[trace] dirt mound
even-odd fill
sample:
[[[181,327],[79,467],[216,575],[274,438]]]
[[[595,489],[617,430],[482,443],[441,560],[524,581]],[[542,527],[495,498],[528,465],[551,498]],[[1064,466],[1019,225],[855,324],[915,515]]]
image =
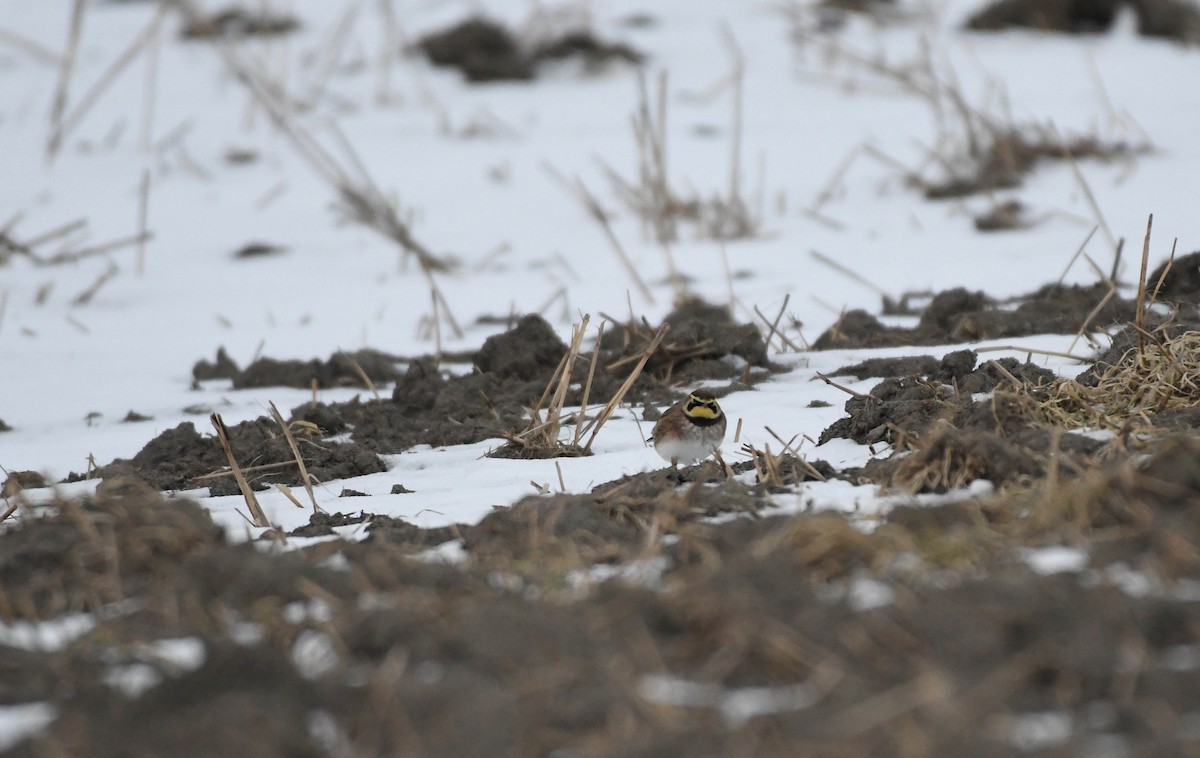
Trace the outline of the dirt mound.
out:
[[[750,324],[736,324],[725,307],[712,305],[700,300],[693,299],[685,302],[669,314],[663,321],[671,327],[666,339],[666,349],[660,354],[656,354],[647,365],[650,372],[674,376],[680,367],[684,367],[689,382],[707,378],[725,378],[730,376],[729,366],[711,366],[712,362],[722,362],[729,356],[735,356],[751,366],[764,367],[768,365],[766,346],[758,329]]]
[[[949,426],[943,426],[927,438],[920,441],[912,454],[898,461],[888,483],[890,487],[914,494],[927,492],[942,493],[961,488],[978,479],[985,479],[998,486],[1023,479],[1030,480],[1044,473],[1042,463],[1031,451],[995,433],[972,431],[964,432]]]
[[[192,422],[183,422],[152,440],[130,460],[118,459],[98,469],[95,475],[105,479],[133,475],[159,490],[174,490],[208,486],[213,496],[237,494],[239,490],[233,477],[201,478],[228,468],[228,460],[215,436],[201,436]],[[302,486],[291,448],[276,422],[265,417],[228,427],[229,440],[235,456],[253,487],[262,489],[271,481]],[[358,444],[313,439],[312,430],[297,428],[292,431],[298,438],[308,472],[315,480],[323,482],[385,471],[386,467],[378,455]]]
[[[890,358],[871,358],[857,364],[844,366],[829,374],[831,376],[853,376],[860,380],[870,377],[901,377],[915,375],[932,374],[940,366],[940,361],[935,357],[927,355]],[[971,364],[973,368],[976,357],[972,351]]]
[[[397,379],[390,400],[356,400],[337,404],[309,403],[294,409],[292,418],[309,421],[331,432],[352,428],[353,439],[383,453],[397,453],[421,443],[436,446],[472,443],[500,437],[526,426],[529,410],[541,397],[568,349],[542,317],[530,314],[506,332],[489,338],[471,358],[476,372],[458,376],[443,373],[431,359],[415,359]],[[766,348],[756,328],[734,322],[725,308],[691,301],[665,318],[672,327],[625,399],[628,404],[668,404],[678,399],[680,385],[689,388],[702,381],[718,379],[735,380],[745,375],[747,365],[768,368]],[[640,323],[611,327],[604,335],[590,397],[592,402],[606,400],[614,394],[652,339],[652,331]],[[584,351],[574,367],[574,376],[587,377],[592,355]],[[567,407],[582,401],[582,387],[567,392]]]
[[[365,513],[315,515],[315,528],[367,522],[371,539],[363,543],[328,542],[289,551],[227,543],[201,507],[169,500],[135,482],[109,482],[95,497],[30,511],[0,534],[0,583],[10,617],[27,620],[101,607],[71,645],[42,652],[0,647],[0,694],[7,703],[50,702],[59,717],[42,733],[12,747],[8,755],[32,758],[86,744],[90,753],[320,755],[335,741],[354,754],[483,754],[536,753],[786,755],[832,746],[849,754],[902,753],[919,732],[922,754],[1015,755],[1047,713],[1074,726],[1054,733],[1054,749],[1088,755],[1099,741],[1115,740],[1132,753],[1180,754],[1192,744],[1187,735],[1146,725],[1185,717],[1198,679],[1192,652],[1200,639],[1200,607],[1166,592],[1122,591],[1139,575],[1200,581],[1200,519],[1192,505],[1200,495],[1200,442],[1176,437],[1159,443],[1144,460],[1125,458],[1046,490],[1015,490],[1004,498],[894,508],[873,531],[836,512],[709,520],[721,511],[753,515],[769,503],[769,486],[725,479],[714,465],[657,471],[608,483],[585,495],[530,497],[460,532],[467,559],[457,567],[412,559],[411,551],[457,537],[458,529],[427,530]],[[1018,559],[1026,545],[1087,539],[1092,566],[1085,574],[1038,575]],[[996,440],[963,431],[943,438],[943,450],[975,450]],[[597,562],[623,578],[588,587]],[[1139,675],[1131,686],[1128,651],[1136,651]],[[187,641],[193,655],[170,656]]]
[[[1200,250],[1160,264],[1147,277],[1148,287],[1152,292],[1156,290],[1159,301],[1195,305],[1200,303]]]
[[[502,379],[511,378],[526,380],[547,379],[560,363],[567,350],[567,346],[540,315],[528,315],[521,319],[514,328],[504,333],[487,338],[473,358],[474,365],[483,373],[493,374]]]
[[[1186,0],[998,0],[989,4],[968,19],[966,28],[978,31],[994,31],[1017,27],[1077,34],[1105,32],[1110,29],[1121,8],[1131,8],[1137,16],[1139,34],[1156,37],[1165,37],[1183,42],[1200,43],[1200,9]]]
[[[36,489],[46,487],[47,483],[41,473],[34,471],[9,471],[3,483],[0,487],[0,497],[7,498],[16,496],[20,492],[26,489]]]
[[[191,370],[195,382],[205,381],[217,379],[232,379],[240,372],[240,368],[234,360],[229,356],[224,347],[220,347],[214,361],[203,359],[196,362]]]
[[[917,325],[911,328],[885,326],[874,317],[861,310],[848,311],[813,343],[813,349],[854,348],[943,344],[1052,333],[1073,334],[1084,328],[1100,329],[1115,323],[1128,322],[1133,318],[1133,303],[1114,296],[1097,309],[1109,295],[1109,289],[1103,283],[1090,286],[1047,285],[1035,292],[1006,303],[995,302],[982,293],[958,288],[938,293],[923,312]]]
[[[572,31],[528,46],[503,24],[481,18],[474,18],[421,38],[417,45],[433,65],[458,68],[470,83],[511,80],[525,81],[534,79],[541,63],[568,58],[577,58],[591,68],[613,61],[641,63],[643,55],[627,45],[603,42],[587,31]]]
[[[195,382],[217,379],[232,379],[234,389],[276,386],[288,386],[308,389],[315,382],[319,387],[368,386],[364,376],[372,382],[383,383],[393,381],[401,374],[395,365],[402,359],[375,350],[365,349],[352,353],[338,352],[325,361],[278,360],[267,357],[257,359],[243,370],[221,347],[218,351],[215,361],[198,360],[191,371]]]
[[[49,618],[65,613],[80,612],[158,587],[168,587],[182,572],[182,564],[188,557],[224,544],[223,531],[214,525],[207,510],[185,500],[169,503],[156,493],[143,488],[133,494],[62,503],[58,511],[23,523],[21,528],[0,533],[0,584],[5,590],[7,607],[26,617]],[[119,569],[113,561],[119,557]]]
[[[979,31],[993,31],[1007,28],[1018,27],[1073,33],[1093,33],[1107,31],[1114,22],[1118,9],[1125,4],[1123,0],[1016,0],[1000,0],[989,4],[968,19],[966,28]]]
[[[1013,379],[1032,386],[1048,382],[1057,376],[1052,372],[1028,362],[1021,363],[1011,358],[990,361],[975,369],[976,355],[971,351],[955,351],[945,356],[935,369],[927,374],[885,379],[874,387],[868,394],[851,397],[844,405],[849,417],[840,419],[821,433],[819,444],[838,437],[849,438],[864,445],[919,437],[940,420],[961,428],[1003,428],[1009,426],[1002,410],[990,401],[975,401],[971,395],[990,392]],[[856,370],[860,367],[848,367],[839,371]],[[1018,426],[1024,426],[1024,419],[1020,417]]]

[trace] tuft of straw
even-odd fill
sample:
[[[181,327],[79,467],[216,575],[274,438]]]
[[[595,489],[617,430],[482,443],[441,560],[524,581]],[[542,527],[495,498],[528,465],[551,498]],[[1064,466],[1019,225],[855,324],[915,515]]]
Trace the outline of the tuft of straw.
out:
[[[232,450],[227,434],[227,429],[219,413],[213,413],[210,417],[211,422],[215,429],[222,448],[230,464],[231,469],[251,515],[251,523],[257,527],[272,527],[243,473]]]

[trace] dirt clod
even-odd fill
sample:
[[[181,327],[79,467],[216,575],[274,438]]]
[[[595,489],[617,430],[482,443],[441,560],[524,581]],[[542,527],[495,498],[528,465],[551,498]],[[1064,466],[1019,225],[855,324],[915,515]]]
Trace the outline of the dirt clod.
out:
[[[921,441],[913,453],[898,462],[889,483],[893,488],[913,494],[925,492],[943,493],[963,487],[979,479],[987,480],[998,486],[1024,478],[1032,478],[1042,473],[1042,466],[1032,453],[999,435],[989,432],[963,432],[949,426],[943,426],[934,434]]]
[[[23,490],[43,488],[48,485],[40,472],[32,471],[13,471],[8,473],[0,490],[0,497],[8,498],[13,497]]]
[[[1147,277],[1147,287],[1151,294],[1157,291],[1159,300],[1174,303],[1187,303],[1193,305],[1200,303],[1200,250],[1186,255],[1176,257],[1173,261],[1165,261],[1154,269]]]
[[[372,382],[379,383],[394,381],[400,374],[395,365],[399,358],[375,350],[365,349],[352,353],[337,352],[326,361],[283,361],[265,357],[260,358],[232,377],[234,389],[276,386],[290,386],[308,389],[314,381],[321,387],[366,386],[361,374],[366,375]]]
[[[229,356],[224,347],[219,347],[214,361],[210,362],[204,359],[199,360],[193,367],[192,372],[195,381],[204,381],[216,379],[233,379],[240,373],[240,369],[236,362]]]
[[[214,496],[235,494],[239,491],[233,477],[199,478],[227,469],[228,460],[215,436],[201,436],[192,422],[183,422],[176,427],[165,431],[150,442],[130,460],[118,459],[96,471],[101,478],[133,475],[159,490],[174,490],[208,486]],[[281,482],[291,485],[302,485],[290,446],[274,420],[261,417],[256,420],[244,422],[228,429],[232,450],[253,486],[262,487],[268,482]],[[305,440],[302,449],[308,473],[318,481],[328,481],[384,471],[386,467],[377,455],[358,444]]]
[[[541,315],[534,314],[523,317],[512,330],[488,338],[473,359],[473,363],[481,372],[493,374],[502,379],[534,380],[548,375],[558,366],[568,348]]]
[[[433,65],[458,68],[468,81],[477,83],[508,80],[525,81],[534,79],[542,62],[578,57],[591,68],[613,60],[635,63],[642,61],[643,55],[627,45],[602,42],[588,31],[570,31],[555,38],[542,41],[531,47],[503,25],[486,19],[473,18],[441,31],[426,35],[417,44]]]
[[[1155,37],[1165,37],[1189,43],[1200,42],[1200,9],[1185,0],[995,0],[967,20],[967,28],[979,31],[994,31],[1015,27],[1079,34],[1106,32],[1111,28],[1119,11],[1124,7],[1131,8],[1137,17],[1139,34]]]
[[[847,348],[945,344],[1050,333],[1073,334],[1084,328],[1097,330],[1132,319],[1134,306],[1131,301],[1109,295],[1109,290],[1103,283],[1085,287],[1052,284],[1007,303],[998,303],[981,293],[958,288],[938,293],[921,314],[918,324],[911,328],[886,326],[864,311],[856,310],[847,312],[812,344],[815,349]]]

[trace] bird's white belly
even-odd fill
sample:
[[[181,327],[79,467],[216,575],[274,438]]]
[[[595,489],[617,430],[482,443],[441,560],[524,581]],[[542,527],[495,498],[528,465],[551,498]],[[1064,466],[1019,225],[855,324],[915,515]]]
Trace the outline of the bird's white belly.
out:
[[[656,440],[655,448],[660,455],[669,462],[690,463],[709,457],[719,446],[708,442],[680,440]]]

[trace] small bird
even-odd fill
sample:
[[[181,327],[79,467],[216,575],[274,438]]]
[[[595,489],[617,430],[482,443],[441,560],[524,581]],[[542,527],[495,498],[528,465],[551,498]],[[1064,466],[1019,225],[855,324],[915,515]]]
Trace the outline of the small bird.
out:
[[[704,390],[696,390],[664,413],[654,426],[651,439],[658,454],[673,465],[677,465],[681,462],[690,463],[707,458],[718,450],[726,434],[727,420],[713,394]]]

